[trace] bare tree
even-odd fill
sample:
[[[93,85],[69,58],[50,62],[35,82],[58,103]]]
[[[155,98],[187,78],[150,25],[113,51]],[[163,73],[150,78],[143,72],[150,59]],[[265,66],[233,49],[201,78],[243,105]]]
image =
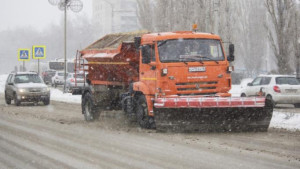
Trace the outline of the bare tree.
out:
[[[294,25],[292,24],[294,19],[294,12],[295,0],[265,0],[265,6],[268,12],[270,19],[271,24],[267,24],[268,38],[272,47],[273,52],[277,60],[278,72],[284,74],[291,73],[292,71],[289,61],[293,52],[292,45],[293,47],[293,40]]]
[[[153,20],[154,16],[153,17],[154,12],[152,7],[153,7],[152,1],[150,0],[137,0],[138,6],[137,15],[140,20],[139,20],[142,27],[150,30],[154,30],[154,24]]]
[[[218,34],[222,37],[223,42],[230,42],[236,44],[236,54],[237,58],[235,64],[237,68],[244,69],[248,71],[255,71],[265,69],[266,51],[267,46],[265,41],[267,40],[266,31],[263,23],[266,22],[266,12],[264,6],[264,1],[258,0],[238,0],[240,1],[232,0],[152,0],[150,4],[147,0],[139,0],[139,19],[142,26],[143,27],[151,31],[166,31],[191,30],[191,26],[196,23],[200,32],[210,32]],[[150,22],[148,17],[152,16],[153,16]],[[227,49],[227,43],[225,43],[225,49]]]

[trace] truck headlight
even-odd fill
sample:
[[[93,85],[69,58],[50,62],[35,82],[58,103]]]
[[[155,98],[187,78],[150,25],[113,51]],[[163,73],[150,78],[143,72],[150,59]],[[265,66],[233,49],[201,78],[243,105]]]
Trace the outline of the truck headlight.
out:
[[[164,76],[168,74],[168,70],[169,69],[165,68],[163,69],[162,70],[162,76]]]

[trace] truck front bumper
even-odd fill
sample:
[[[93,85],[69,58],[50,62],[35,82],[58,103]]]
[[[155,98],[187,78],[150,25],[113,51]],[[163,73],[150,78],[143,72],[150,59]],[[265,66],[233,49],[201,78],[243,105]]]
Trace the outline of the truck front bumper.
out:
[[[213,97],[181,96],[171,96],[173,97],[157,98],[155,99],[154,103],[154,107],[157,108],[233,108],[254,107],[264,107],[265,105],[265,98],[263,97]]]

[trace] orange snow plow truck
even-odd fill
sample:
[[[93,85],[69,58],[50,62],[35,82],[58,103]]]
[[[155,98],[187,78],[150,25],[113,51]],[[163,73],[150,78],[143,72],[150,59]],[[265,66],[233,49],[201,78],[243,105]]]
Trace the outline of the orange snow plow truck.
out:
[[[272,103],[264,97],[231,97],[229,91],[231,87],[231,74],[233,67],[228,64],[234,60],[234,44],[229,44],[229,55],[225,55],[221,39],[218,35],[193,31],[180,31],[176,32],[154,33],[139,32],[135,33],[108,34],[78,53],[76,71],[85,71],[88,85],[73,90],[73,94],[82,94],[82,112],[86,121],[92,121],[99,119],[101,111],[109,109],[122,110],[131,121],[135,121],[143,128],[155,128],[159,130],[182,129],[196,131],[213,131],[217,130],[226,131],[267,131],[272,115],[273,110]]]

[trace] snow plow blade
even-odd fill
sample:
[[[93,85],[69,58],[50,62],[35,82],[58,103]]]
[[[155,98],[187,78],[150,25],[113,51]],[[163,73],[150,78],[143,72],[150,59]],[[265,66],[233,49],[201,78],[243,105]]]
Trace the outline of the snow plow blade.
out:
[[[193,132],[197,131],[202,132],[216,132],[233,131],[237,132],[254,131],[267,131],[272,117],[273,107],[271,101],[261,97],[230,97],[226,98],[218,97],[203,97],[199,98],[193,97],[170,97],[168,98],[159,98],[155,99],[154,108],[156,128],[159,131],[182,131],[184,132],[189,131]]]

